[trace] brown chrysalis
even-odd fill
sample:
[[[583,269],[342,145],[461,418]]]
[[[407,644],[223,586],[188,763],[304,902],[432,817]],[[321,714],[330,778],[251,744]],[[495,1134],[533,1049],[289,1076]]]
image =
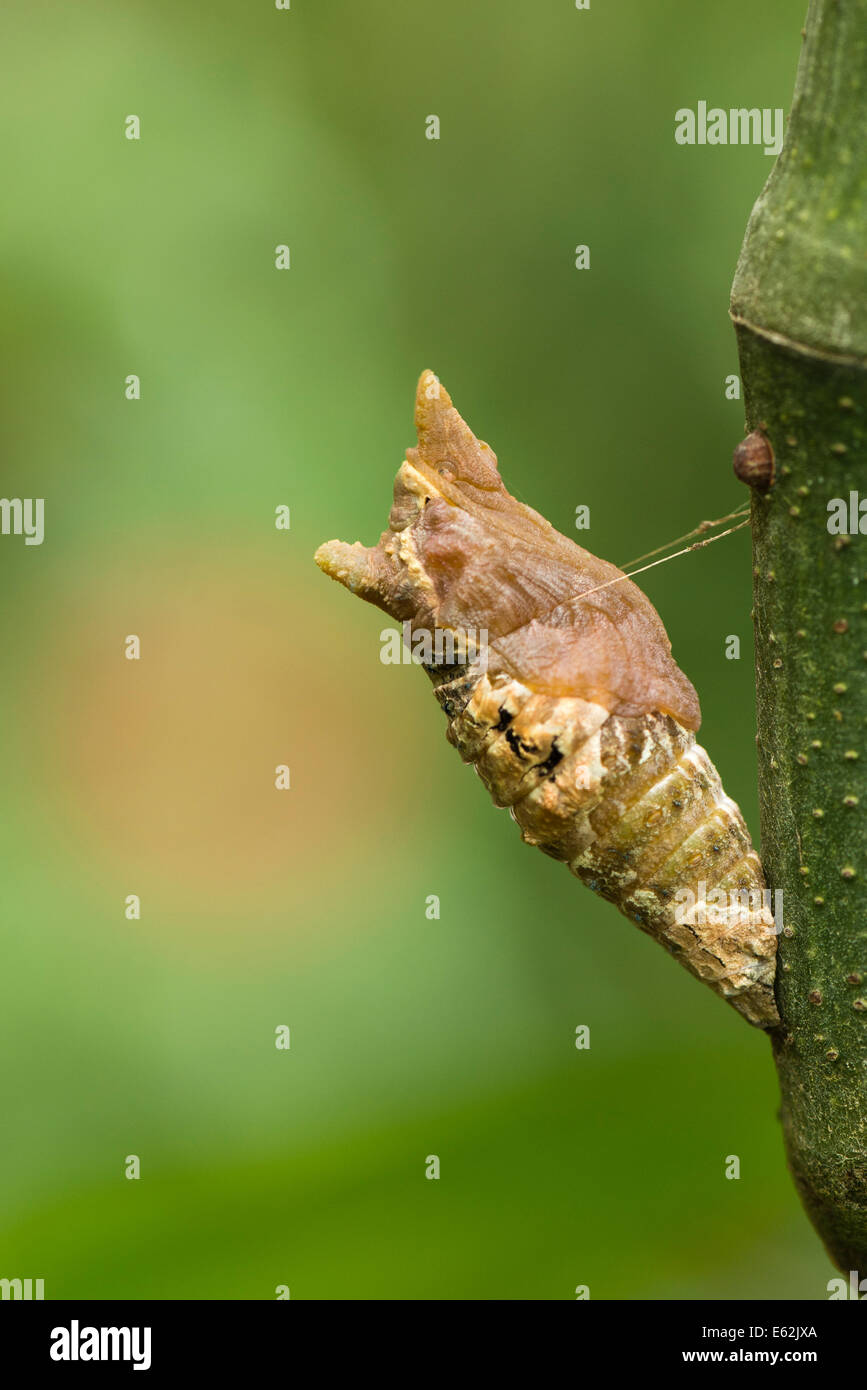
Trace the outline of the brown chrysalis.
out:
[[[490,446],[476,439],[433,372],[422,373],[416,403],[417,448],[410,449],[397,475],[388,527],[374,548],[332,541],[319,548],[315,559],[323,571],[406,625],[413,637],[435,635],[424,660],[449,723],[447,735],[464,760],[474,764],[497,805],[508,806],[525,840],[557,859],[661,943],[752,1023],[768,1028],[778,1024],[773,992],[776,932],[760,863],[737,805],[726,796],[711,760],[694,739],[701,717],[695,690],[673,660],[664,626],[650,602],[622,572],[558,533],[542,516],[507,493]]]

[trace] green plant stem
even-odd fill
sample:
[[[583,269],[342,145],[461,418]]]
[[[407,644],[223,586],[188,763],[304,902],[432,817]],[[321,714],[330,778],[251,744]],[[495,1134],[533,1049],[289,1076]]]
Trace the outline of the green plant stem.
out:
[[[774,170],[752,213],[733,286],[732,312],[738,338],[748,429],[763,428],[775,451],[775,484],[752,497],[759,773],[763,859],[770,886],[784,893],[776,992],[782,1026],[773,1039],[782,1095],[782,1120],[790,1168],[807,1211],[838,1268],[867,1274],[867,750],[864,737],[867,709],[867,541],[860,532],[835,534],[829,505],[867,489],[867,0],[812,0],[786,141]]]

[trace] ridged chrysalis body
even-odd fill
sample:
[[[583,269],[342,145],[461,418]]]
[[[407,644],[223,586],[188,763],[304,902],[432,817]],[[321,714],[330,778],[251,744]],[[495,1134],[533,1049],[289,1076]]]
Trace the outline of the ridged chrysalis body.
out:
[[[323,571],[418,634],[433,636],[426,664],[448,722],[448,739],[480,774],[496,804],[508,807],[525,840],[566,864],[583,882],[613,903],[753,1023],[769,1029],[778,1023],[773,991],[777,934],[760,863],[737,805],[726,795],[710,758],[694,739],[701,715],[695,690],[673,660],[666,631],[650,601],[622,572],[555,531],[543,517],[507,493],[490,447],[475,438],[433,372],[424,372],[419,382],[416,406],[417,447],[409,450],[396,478],[388,528],[374,548],[329,541],[316,554]]]

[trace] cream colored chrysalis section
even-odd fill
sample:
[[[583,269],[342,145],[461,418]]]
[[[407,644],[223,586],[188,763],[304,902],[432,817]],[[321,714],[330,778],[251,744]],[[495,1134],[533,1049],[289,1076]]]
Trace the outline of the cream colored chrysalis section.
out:
[[[508,806],[526,841],[568,865],[571,871],[669,949],[688,970],[710,986],[753,1024],[770,1029],[779,1022],[773,996],[776,944],[775,922],[766,901],[764,876],[739,809],[724,793],[717,771],[693,735],[668,716],[655,715],[624,718],[610,715],[602,706],[577,699],[536,695],[514,679],[469,670],[437,687],[437,696],[449,719],[448,739],[476,769],[498,806]]]

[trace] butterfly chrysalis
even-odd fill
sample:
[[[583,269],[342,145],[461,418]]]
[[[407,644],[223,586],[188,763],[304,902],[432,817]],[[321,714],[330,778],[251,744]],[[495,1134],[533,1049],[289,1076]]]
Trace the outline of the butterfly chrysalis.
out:
[[[430,634],[447,637],[422,656],[448,723],[447,738],[478,771],[497,805],[508,806],[525,840],[558,860],[652,936],[753,1023],[769,1029],[779,1023],[773,996],[776,934],[760,863],[738,807],[725,794],[713,764],[694,738],[701,719],[697,694],[672,658],[667,634],[649,599],[620,571],[557,532],[542,516],[507,493],[492,449],[473,435],[433,372],[422,373],[416,403],[417,447],[409,450],[396,478],[388,528],[374,548],[332,541],[319,548],[315,559],[324,572],[408,627],[413,638]]]

